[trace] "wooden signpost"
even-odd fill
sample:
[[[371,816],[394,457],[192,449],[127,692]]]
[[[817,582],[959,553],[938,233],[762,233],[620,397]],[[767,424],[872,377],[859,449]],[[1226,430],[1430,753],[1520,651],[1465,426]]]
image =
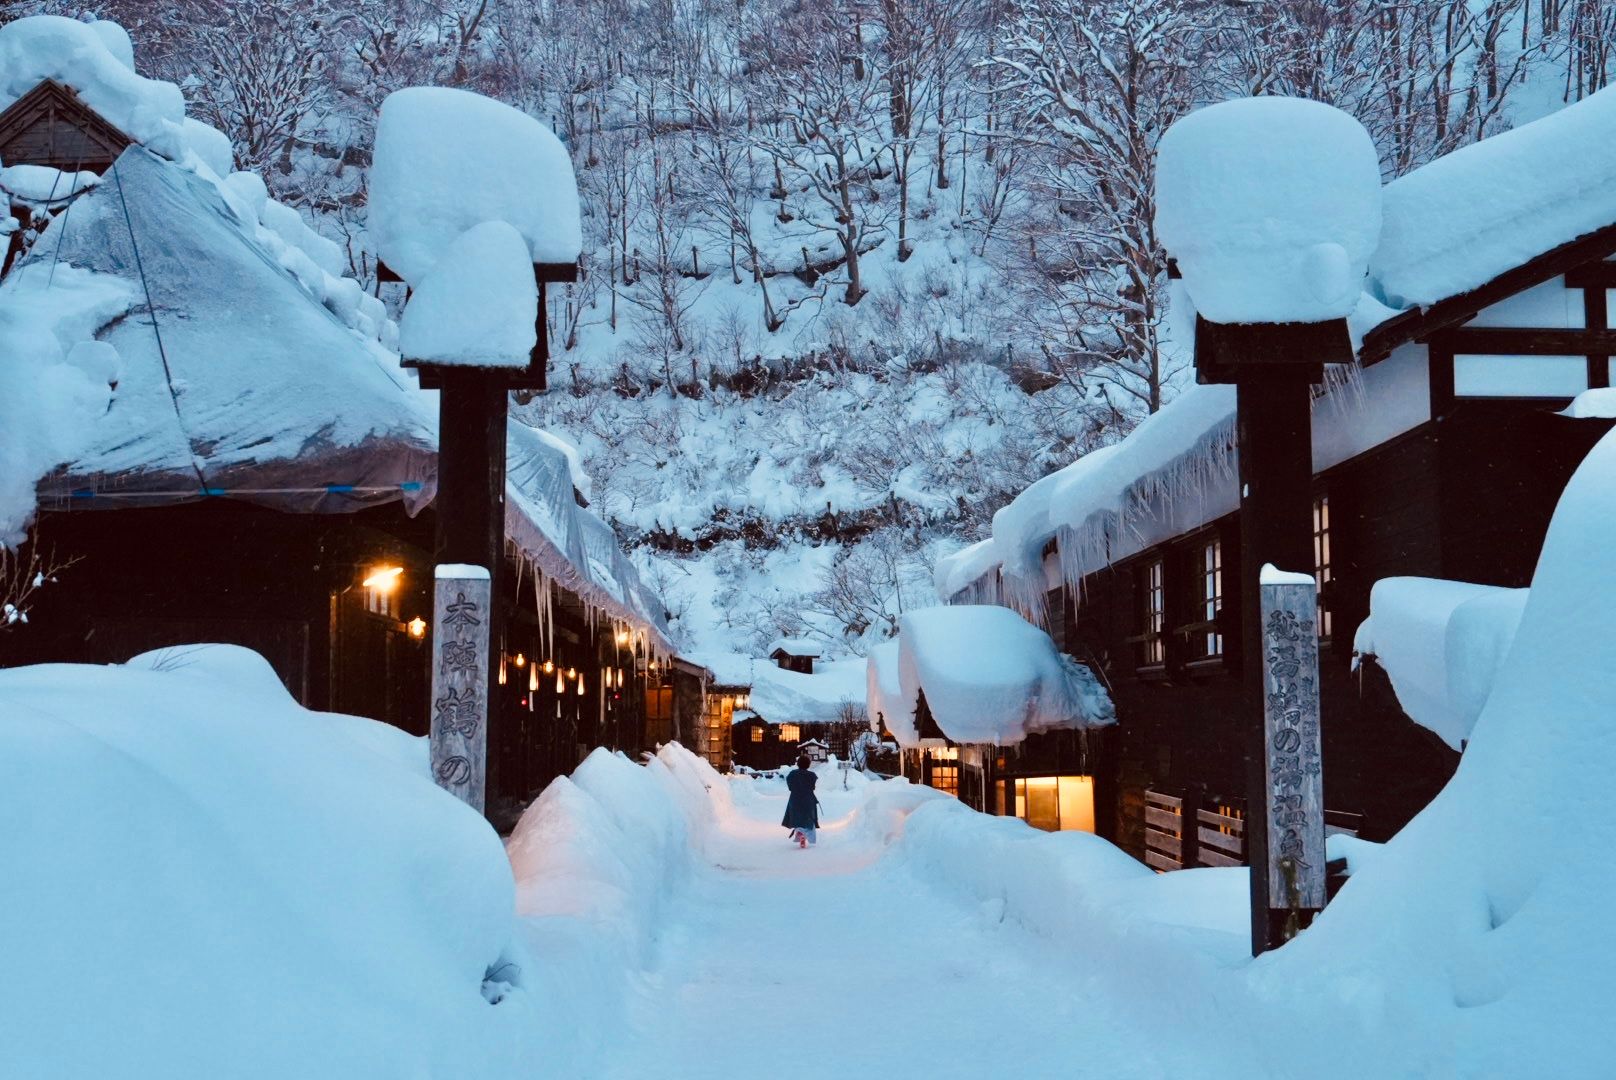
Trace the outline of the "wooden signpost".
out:
[[[487,567],[462,564],[446,564],[436,567],[431,679],[430,754],[432,774],[437,783],[482,814],[486,798],[492,582]]]
[[[1265,876],[1267,908],[1284,913],[1282,922],[1273,929],[1279,942],[1291,939],[1324,907],[1326,862],[1324,843],[1316,585],[1311,574],[1281,572],[1268,564],[1261,571],[1262,675],[1265,753],[1263,758],[1266,832],[1266,866],[1253,865],[1252,874]]]

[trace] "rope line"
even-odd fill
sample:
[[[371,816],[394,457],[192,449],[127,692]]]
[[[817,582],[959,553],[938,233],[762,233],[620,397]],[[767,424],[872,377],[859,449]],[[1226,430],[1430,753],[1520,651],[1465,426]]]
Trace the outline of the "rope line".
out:
[[[203,493],[207,493],[209,488],[195,454],[194,445],[186,429],[174,386],[170,364],[160,332],[158,317],[133,226],[117,162],[110,167],[118,187],[119,197],[137,268],[151,319],[151,323],[165,376],[166,383],[178,426],[185,439],[191,466],[196,475],[199,487]]]

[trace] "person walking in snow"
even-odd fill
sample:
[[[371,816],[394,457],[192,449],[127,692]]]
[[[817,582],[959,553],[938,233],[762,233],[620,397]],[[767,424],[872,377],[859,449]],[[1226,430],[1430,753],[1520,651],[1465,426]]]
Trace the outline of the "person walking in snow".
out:
[[[810,759],[804,754],[798,758],[797,768],[787,776],[787,785],[790,793],[782,825],[790,830],[790,840],[801,848],[817,843],[818,801],[814,791],[817,780],[816,774],[810,769]]]

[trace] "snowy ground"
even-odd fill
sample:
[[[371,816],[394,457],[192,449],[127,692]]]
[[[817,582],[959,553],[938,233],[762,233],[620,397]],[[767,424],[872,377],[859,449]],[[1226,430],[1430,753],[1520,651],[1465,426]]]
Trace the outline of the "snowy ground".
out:
[[[1035,1075],[1143,1077],[1222,1074],[1202,1049],[1152,1037],[1153,1015],[1134,1009],[1134,994],[1117,994],[1119,979],[1095,968],[1082,950],[1054,949],[1003,896],[986,900],[935,885],[926,853],[940,837],[904,841],[906,818],[920,807],[926,819],[954,819],[969,813],[959,804],[900,781],[884,784],[853,775],[847,791],[835,766],[821,767],[821,842],[806,852],[789,845],[779,822],[786,801],[783,781],[704,775],[712,814],[690,835],[692,864],[660,905],[645,943],[642,967],[626,980],[626,1007],[602,998],[613,1037],[569,1065],[584,1074],[606,1078],[751,1076],[810,1077],[980,1076],[1011,1060]],[[1183,881],[1211,882],[1238,924],[1240,882],[1211,874]],[[969,815],[1007,838],[1049,840],[1021,824]],[[1217,930],[1200,939],[1232,947],[1210,951],[1239,955],[1239,934]],[[677,773],[693,766],[668,751],[661,756]],[[1002,892],[1014,892],[1016,875],[1008,874]]]
[[[636,983],[623,1036],[606,1051],[603,1078],[771,1075],[775,1077],[979,1076],[991,1074],[1011,1054],[1025,1066],[1034,1050],[1086,1047],[1079,1061],[1069,1059],[1064,1076],[1163,1076],[1163,1065],[1150,1059],[1148,1034],[1123,1022],[1093,986],[1073,985],[1072,973],[996,911],[935,893],[902,866],[882,859],[886,845],[853,827],[852,798],[826,793],[827,822],[816,850],[790,848],[778,823],[785,801],[783,783],[758,782],[772,790],[740,804],[709,834],[704,863],[670,906],[651,968]]]

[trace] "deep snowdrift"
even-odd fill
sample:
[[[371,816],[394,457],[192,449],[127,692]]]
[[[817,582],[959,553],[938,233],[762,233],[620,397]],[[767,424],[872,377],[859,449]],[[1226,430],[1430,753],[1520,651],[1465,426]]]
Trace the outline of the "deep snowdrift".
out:
[[[1616,994],[1616,940],[1607,917],[1616,877],[1608,849],[1616,838],[1606,794],[1616,767],[1616,682],[1616,551],[1609,539],[1616,522],[1616,436],[1606,436],[1574,475],[1556,510],[1516,635],[1452,782],[1351,881],[1309,932],[1260,967],[1272,995],[1294,997],[1302,986],[1371,1024],[1385,1060],[1361,1062],[1363,1074],[1506,1076],[1608,1076],[1616,1062],[1616,1030],[1608,1019]]]
[[[425,742],[373,721],[303,710],[258,655],[233,646],[195,646],[147,654],[121,666],[52,665],[0,671],[0,754],[8,773],[1,788],[0,889],[0,1016],[5,1016],[5,1073],[18,1076],[311,1077],[507,1075],[537,1052],[531,997],[517,988],[531,966],[514,939],[513,881],[497,837],[481,818],[427,779]]]

